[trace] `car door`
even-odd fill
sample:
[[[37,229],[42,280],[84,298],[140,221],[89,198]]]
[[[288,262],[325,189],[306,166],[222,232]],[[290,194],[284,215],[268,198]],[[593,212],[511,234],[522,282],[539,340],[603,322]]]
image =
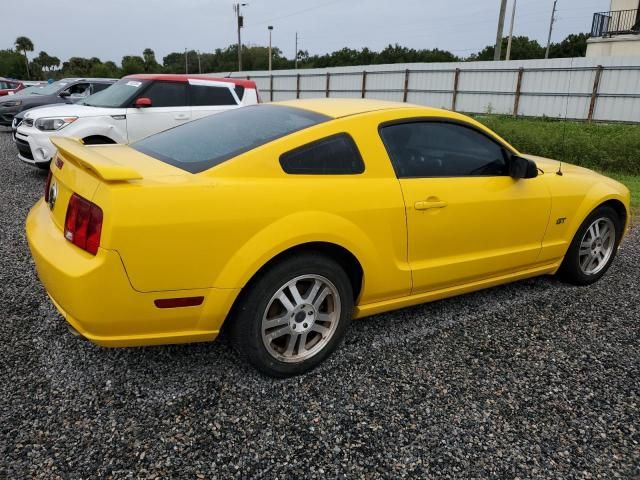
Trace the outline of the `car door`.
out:
[[[505,147],[487,134],[467,124],[421,120],[382,126],[380,132],[400,182],[405,200],[408,234],[408,259],[413,275],[413,293],[419,293],[471,282],[528,268],[536,264],[549,217],[551,202],[550,192],[541,178],[515,180],[508,175],[509,153]]]
[[[193,79],[189,81],[189,94],[192,114],[192,118],[196,119],[238,107],[239,101],[232,87],[234,85],[227,82],[218,82],[205,80]]]
[[[154,81],[133,100],[132,105],[126,110],[128,141],[133,142],[148,136],[188,122],[191,118],[191,111],[187,99],[187,82],[178,82]],[[139,98],[147,98],[151,101],[151,105],[147,107],[135,107],[135,101]]]

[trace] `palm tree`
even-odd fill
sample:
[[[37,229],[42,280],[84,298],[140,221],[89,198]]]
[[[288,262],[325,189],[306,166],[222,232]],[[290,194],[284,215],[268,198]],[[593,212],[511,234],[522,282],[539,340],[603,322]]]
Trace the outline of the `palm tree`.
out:
[[[27,52],[31,52],[35,49],[33,43],[28,37],[22,36],[17,38],[15,42],[15,46],[17,51],[22,51],[24,55],[27,73],[27,79],[30,79],[29,67],[29,63],[27,55]]]

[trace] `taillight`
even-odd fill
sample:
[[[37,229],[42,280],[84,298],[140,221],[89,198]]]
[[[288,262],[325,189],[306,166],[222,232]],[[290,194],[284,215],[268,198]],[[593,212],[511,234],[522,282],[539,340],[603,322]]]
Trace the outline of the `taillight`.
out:
[[[45,185],[44,198],[45,202],[49,203],[49,194],[52,178],[52,172],[53,171],[49,170],[46,181]]]
[[[69,201],[66,214],[64,235],[67,240],[82,249],[94,255],[97,253],[100,243],[103,215],[101,208],[82,197],[74,193],[71,197]]]

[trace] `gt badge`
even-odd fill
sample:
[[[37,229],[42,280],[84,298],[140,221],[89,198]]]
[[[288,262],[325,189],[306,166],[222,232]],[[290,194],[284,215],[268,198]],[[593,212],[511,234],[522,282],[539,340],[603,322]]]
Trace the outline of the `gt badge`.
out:
[[[50,210],[54,209],[57,198],[58,190],[57,184],[54,182],[52,182],[49,189],[48,199],[48,203]]]
[[[566,217],[561,217],[557,219],[556,222],[557,225],[564,224],[566,220]]]

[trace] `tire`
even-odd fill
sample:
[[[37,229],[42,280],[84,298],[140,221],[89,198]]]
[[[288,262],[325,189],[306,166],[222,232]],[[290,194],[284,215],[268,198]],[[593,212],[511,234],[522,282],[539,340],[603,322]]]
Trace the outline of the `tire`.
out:
[[[351,320],[354,303],[352,286],[345,271],[336,261],[322,254],[304,253],[287,257],[270,267],[251,282],[240,298],[233,315],[230,331],[232,343],[238,352],[251,364],[266,375],[281,378],[302,374],[314,368],[328,357],[340,343]],[[298,294],[294,295],[292,285]],[[301,348],[304,340],[305,349]]]
[[[86,145],[96,145],[115,144],[116,142],[106,137],[100,136],[94,135],[96,136],[89,136],[83,139],[83,144]]]
[[[50,161],[48,162],[43,162],[33,164],[39,169],[44,170],[49,170],[51,162]]]
[[[594,210],[583,222],[574,237],[566,254],[558,274],[561,279],[568,283],[581,286],[593,284],[603,276],[612,264],[622,235],[623,223],[615,210],[608,206],[601,206]],[[609,234],[605,234],[606,228],[612,229],[611,235],[605,238]],[[594,232],[599,232],[600,236],[594,236]],[[593,225],[598,225],[597,230]]]

